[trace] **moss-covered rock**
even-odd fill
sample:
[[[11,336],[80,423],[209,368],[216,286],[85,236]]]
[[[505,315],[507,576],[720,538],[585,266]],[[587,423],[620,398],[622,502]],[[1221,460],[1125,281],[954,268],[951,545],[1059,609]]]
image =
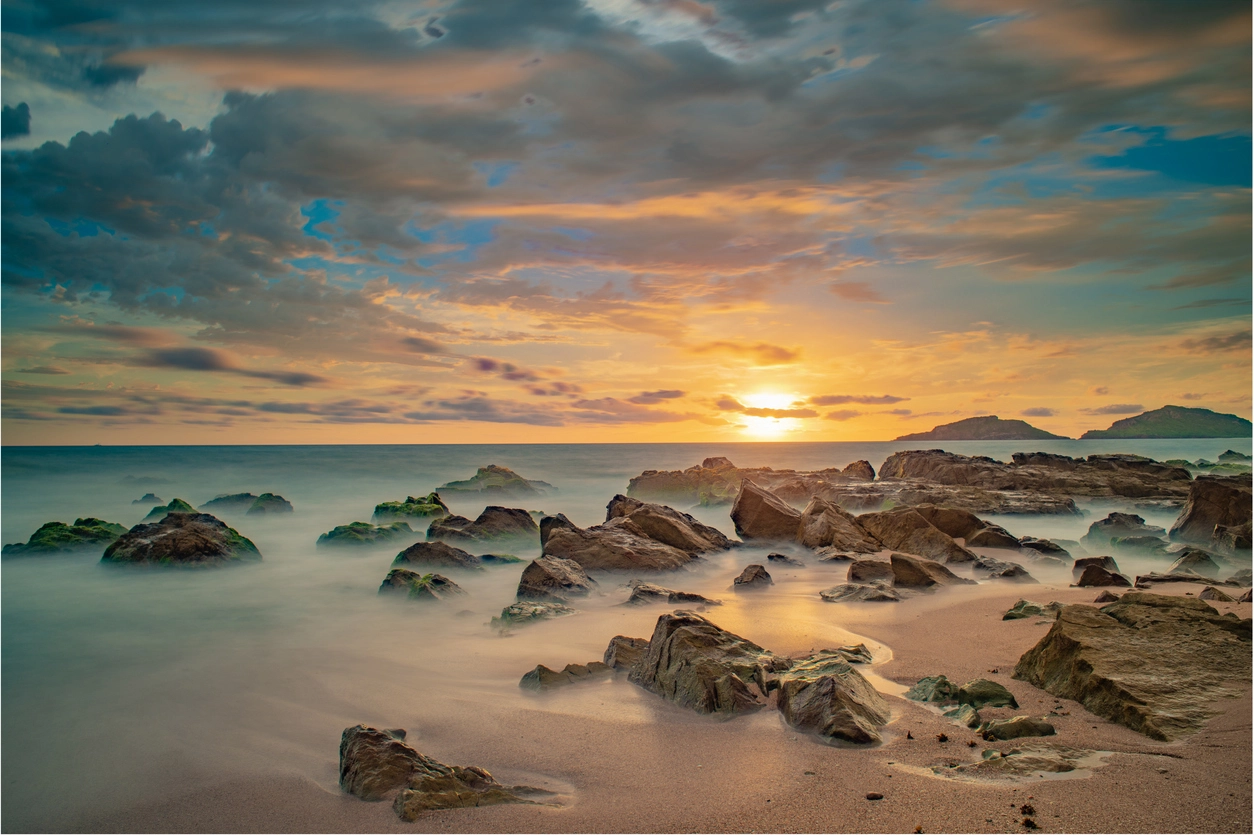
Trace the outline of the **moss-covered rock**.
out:
[[[159,522],[137,525],[120,537],[106,549],[101,561],[105,563],[201,567],[236,564],[261,560],[261,554],[251,541],[210,514],[193,512],[169,512]]]
[[[384,502],[376,505],[372,518],[373,522],[379,522],[411,519],[438,518],[449,515],[449,509],[435,491],[423,497],[417,497],[409,496],[403,501]]]
[[[199,506],[204,512],[246,512],[259,497],[251,493],[238,493],[236,494],[221,494]]]
[[[58,521],[44,524],[31,536],[28,542],[5,545],[2,552],[4,556],[21,556],[71,552],[94,548],[103,549],[126,533],[127,529],[121,525],[90,517],[76,519],[72,526]]]
[[[148,522],[162,519],[163,517],[172,512],[187,513],[195,513],[196,509],[186,501],[178,498],[174,498],[166,505],[153,507],[149,513],[144,517],[143,522]]]
[[[292,504],[281,496],[268,492],[260,495],[246,511],[246,515],[270,515],[286,513],[290,513],[294,511]]]
[[[441,601],[453,596],[465,595],[466,591],[448,578],[434,573],[421,574],[407,569],[391,569],[379,589],[379,594],[404,593],[409,600],[426,601]]]
[[[576,610],[570,607],[552,602],[544,602],[524,601],[511,604],[503,609],[501,615],[491,620],[491,626],[498,629],[506,630],[512,627],[548,619],[576,614]]]
[[[330,531],[319,536],[316,545],[320,547],[340,547],[367,546],[386,543],[416,535],[408,523],[400,521],[378,526],[365,522],[355,521],[347,525],[337,526]]]
[[[461,481],[453,481],[441,486],[439,490],[446,493],[461,494],[473,494],[485,497],[527,497],[542,496],[555,488],[546,482],[526,479],[506,467],[490,465],[479,468],[472,478]]]

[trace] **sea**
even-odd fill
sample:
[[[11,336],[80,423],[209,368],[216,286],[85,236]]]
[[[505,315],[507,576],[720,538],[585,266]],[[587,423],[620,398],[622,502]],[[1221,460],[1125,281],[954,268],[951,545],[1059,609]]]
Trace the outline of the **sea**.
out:
[[[523,445],[4,447],[0,452],[0,529],[4,543],[24,542],[42,523],[88,516],[134,526],[153,506],[136,502],[146,493],[199,505],[220,494],[274,492],[291,501],[295,512],[271,517],[221,516],[256,544],[264,558],[258,563],[214,570],[120,568],[101,565],[99,552],[5,559],[0,566],[0,678],[3,782],[0,811],[5,831],[77,830],[114,811],[157,804],[179,793],[207,790],[223,780],[297,776],[337,793],[337,748],[341,730],[356,723],[408,728],[421,748],[446,752],[494,727],[507,734],[537,711],[579,716],[607,715],[643,727],[696,720],[654,696],[622,682],[565,688],[572,692],[541,696],[519,689],[519,678],[533,668],[599,660],[614,635],[648,637],[663,606],[623,607],[630,579],[646,579],[725,601],[706,615],[726,628],[781,652],[864,641],[882,661],[892,649],[841,628],[842,604],[824,604],[816,591],[844,581],[845,566],[819,563],[773,572],[775,585],[749,602],[731,591],[731,581],[747,563],[765,561],[766,549],[744,548],[710,558],[694,569],[663,577],[601,575],[599,593],[575,604],[579,614],[503,632],[490,623],[514,598],[520,565],[453,576],[469,594],[450,603],[424,604],[378,596],[378,589],[402,543],[351,551],[315,548],[317,537],[338,525],[368,520],[376,503],[422,495],[493,463],[554,486],[549,495],[517,504],[589,526],[605,520],[605,505],[642,471],[685,469],[711,456],[725,456],[739,467],[815,470],[867,460],[877,469],[893,451],[934,447],[1008,461],[1015,451],[1043,451],[1075,456],[1119,452],[1164,459],[1213,460],[1228,448],[1250,455],[1251,439],[1101,441]],[[1097,518],[1131,505],[1082,502],[1084,517],[994,517],[1015,534],[1077,540]],[[728,507],[681,508],[734,538]],[[484,502],[451,496],[451,511],[473,519]],[[491,752],[474,741],[453,762],[476,763]],[[1174,512],[1140,511],[1151,524],[1170,526]],[[544,782],[516,763],[510,777]],[[871,678],[882,689],[894,692],[895,683]]]

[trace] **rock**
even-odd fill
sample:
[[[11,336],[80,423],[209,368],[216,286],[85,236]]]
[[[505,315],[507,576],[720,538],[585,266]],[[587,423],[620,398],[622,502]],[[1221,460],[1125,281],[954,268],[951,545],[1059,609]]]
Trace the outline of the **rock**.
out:
[[[137,525],[106,548],[101,562],[115,564],[172,565],[201,567],[236,564],[261,560],[261,555],[252,542],[210,514],[191,512],[170,512],[157,522]]]
[[[869,482],[874,480],[875,476],[875,472],[871,464],[867,461],[863,460],[859,460],[851,463],[841,470],[841,474],[853,480],[864,481]]]
[[[1019,541],[999,526],[992,525],[980,519],[974,514],[960,508],[940,507],[933,505],[919,505],[913,509],[936,528],[952,538],[963,538],[967,547],[1011,548],[1018,549]]]
[[[1018,549],[1020,545],[1019,541],[1003,528],[995,525],[989,525],[964,539],[965,547],[970,548],[978,547],[989,548]]]
[[[1242,594],[1240,598],[1238,598],[1237,602],[1242,603],[1249,603],[1254,602],[1254,589],[1247,589],[1244,594]]]
[[[517,591],[518,600],[565,602],[571,598],[586,596],[598,586],[576,561],[555,557],[542,557],[530,562],[522,573]]]
[[[1102,587],[1106,586],[1129,587],[1133,584],[1121,574],[1109,571],[1098,565],[1090,565],[1086,566],[1074,586],[1080,587]]]
[[[395,540],[414,536],[415,533],[406,522],[395,522],[391,524],[377,526],[363,522],[353,522],[347,525],[337,526],[330,531],[319,536],[316,545],[320,547],[367,546],[390,543]]]
[[[741,483],[731,514],[737,535],[746,540],[762,540],[791,541],[797,537],[801,518],[801,514],[778,497],[748,480]]]
[[[1041,604],[1029,601],[1025,599],[1020,599],[1003,615],[1002,620],[1024,619],[1031,617],[1055,617],[1063,606],[1057,602],[1051,602],[1047,604]]]
[[[1215,541],[1216,528],[1222,525],[1221,538],[1233,540],[1222,543],[1226,552],[1234,552],[1227,545],[1241,545],[1240,536],[1228,537],[1228,529],[1246,526],[1245,546],[1242,550],[1248,549],[1252,496],[1249,476],[1200,476],[1193,481],[1185,504],[1180,515],[1170,529],[1169,537],[1174,541],[1188,542],[1215,547],[1221,544]]]
[[[1014,582],[1031,583],[1037,582],[1026,569],[1015,563],[1003,561],[981,556],[973,564],[973,570],[987,576],[991,579],[1006,579]]]
[[[281,496],[268,492],[260,495],[246,511],[246,515],[270,515],[286,513],[290,513],[294,511],[292,504]]]
[[[491,566],[510,565],[523,563],[524,560],[509,554],[482,554],[480,558],[481,563],[486,566]]]
[[[554,618],[577,614],[576,610],[562,604],[551,602],[538,602],[524,601],[511,604],[503,609],[500,616],[492,619],[491,625],[495,628],[504,630],[516,626]]]
[[[795,533],[796,541],[805,546],[813,548],[830,547],[849,553],[874,553],[882,548],[878,540],[862,527],[854,516],[837,505],[819,497],[814,497],[801,514]]]
[[[857,518],[858,523],[869,532],[887,548],[930,559],[938,562],[953,563],[969,562],[975,560],[975,555],[955,542],[953,538],[939,530],[913,508],[901,508],[887,511],[863,514]]]
[[[835,586],[819,592],[821,598],[828,602],[895,602],[903,599],[903,594],[892,586],[891,582],[883,580],[873,580],[868,583],[854,583]]]
[[[822,652],[829,653],[835,653],[841,655],[847,661],[852,664],[860,664],[858,663],[871,664],[873,661],[873,656],[865,644],[859,644],[855,645],[848,645],[834,649],[826,649]]]
[[[1249,552],[1251,548],[1254,531],[1250,522],[1235,526],[1216,525],[1211,540],[1211,546],[1222,553],[1233,554]]]
[[[1173,583],[1193,583],[1229,586],[1237,586],[1241,584],[1228,581],[1220,580],[1202,575],[1186,568],[1180,568],[1173,572],[1165,574],[1159,573],[1152,573],[1144,575],[1136,575],[1134,586],[1142,590],[1156,584]]]
[[[127,528],[119,524],[107,522],[93,517],[77,518],[71,526],[57,521],[46,523],[33,533],[26,543],[5,544],[1,553],[6,557],[25,556],[59,553],[70,553],[90,549],[103,549],[127,532]]]
[[[815,734],[825,741],[841,741],[862,744],[878,743],[882,740],[879,731],[891,718],[891,711],[886,701],[850,664],[841,652],[825,650],[798,661],[779,676],[778,706],[787,724],[803,732]]]
[[[1209,600],[1230,603],[1237,602],[1236,598],[1231,597],[1213,586],[1207,586],[1198,596],[1198,600]]]
[[[733,589],[737,591],[762,588],[773,585],[773,581],[764,567],[759,564],[751,564],[745,568],[739,576],[733,580]]]
[[[690,515],[659,504],[648,503],[621,495],[616,495],[607,506],[606,523],[619,518],[630,520],[635,529],[648,538],[670,546],[694,556],[701,554],[727,550],[735,544],[718,530],[700,522]]]
[[[1077,578],[1091,565],[1095,565],[1102,568],[1107,571],[1116,573],[1120,570],[1114,558],[1109,556],[1100,556],[1098,557],[1088,557],[1076,559],[1072,567],[1072,572],[1073,578]]]
[[[546,482],[526,479],[507,468],[495,465],[488,465],[477,470],[475,475],[467,480],[450,482],[439,487],[438,491],[446,495],[471,495],[490,498],[541,497],[555,489]]]
[[[806,563],[800,560],[778,553],[770,553],[767,557],[768,562],[783,566],[796,567],[805,567]]]
[[[944,675],[921,678],[917,683],[906,692],[905,697],[911,700],[924,702],[945,703],[956,701],[958,690]]]
[[[1109,547],[1112,539],[1119,537],[1137,537],[1141,536],[1162,537],[1166,535],[1166,531],[1156,526],[1146,525],[1143,518],[1134,514],[1112,512],[1105,519],[1092,523],[1088,532],[1081,540],[1084,547],[1092,551],[1100,551]]]
[[[726,457],[708,457],[700,464],[701,468],[714,470],[729,469],[734,469],[735,465]]]
[[[968,728],[974,729],[979,727],[983,721],[977,710],[968,704],[962,704],[955,708],[948,710],[943,713],[944,716],[951,719]]]
[[[900,587],[927,587],[943,585],[976,584],[973,580],[958,577],[941,564],[903,554],[893,553],[890,558],[894,579],[894,585]]]
[[[1035,780],[1046,774],[1057,774],[1068,773],[1083,769],[1086,761],[1091,761],[1095,752],[1088,750],[1067,748],[1054,744],[1046,748],[1034,749],[1022,744],[1004,753],[995,749],[984,750],[981,761],[970,763],[956,763],[952,761],[930,767],[934,774],[945,777],[977,778],[981,780]]]
[[[175,498],[166,505],[162,506],[153,507],[142,521],[146,522],[159,520],[165,517],[169,512],[188,513],[195,513],[197,510],[184,500]]]
[[[1168,543],[1165,539],[1155,536],[1128,536],[1124,537],[1113,537],[1110,541],[1110,548],[1120,553],[1148,556],[1166,556]]]
[[[1055,696],[1080,701],[1088,710],[1158,740],[1170,741],[1197,729],[1215,711],[1214,702],[1249,685],[1251,666],[1251,620],[1220,615],[1206,603],[1188,598],[1131,592],[1101,609],[1080,605],[1065,606],[1047,635],[1019,659],[1013,677],[1048,691]]]
[[[1183,569],[1212,578],[1218,577],[1221,568],[1208,553],[1199,549],[1185,549],[1181,556],[1168,568],[1168,573],[1173,573]]]
[[[1108,603],[1117,601],[1120,598],[1107,590],[1104,590],[1094,599],[1094,603]]]
[[[519,684],[520,688],[537,691],[543,691],[581,681],[587,681],[608,676],[613,673],[612,668],[600,661],[593,661],[586,664],[569,664],[561,671],[555,671],[543,665],[539,665],[533,670],[523,676]]]
[[[1254,572],[1250,569],[1243,569],[1236,572],[1229,578],[1229,582],[1239,585],[1247,586],[1254,582]]]
[[[540,532],[537,523],[526,510],[496,506],[488,506],[472,523],[461,516],[452,515],[434,519],[427,531],[427,539],[456,543],[474,544],[497,543],[504,541],[515,541],[531,545],[538,541]]]
[[[259,497],[251,493],[238,493],[236,494],[221,494],[201,505],[201,510],[216,512],[246,512],[256,502]]]
[[[629,680],[647,690],[699,713],[731,715],[759,710],[766,703],[767,675],[787,670],[793,664],[748,641],[724,630],[694,612],[681,611],[659,617],[647,651],[629,673]]]
[[[957,690],[956,699],[961,704],[969,704],[977,710],[986,707],[1003,707],[1018,708],[1018,704],[1013,695],[1003,686],[988,679],[976,679],[965,684]]]
[[[450,511],[437,492],[433,492],[424,497],[407,496],[404,501],[383,502],[376,505],[372,517],[372,521],[379,522],[415,519],[438,518],[450,515]]]
[[[1054,541],[1026,536],[1019,539],[1019,547],[1047,556],[1057,557],[1070,560],[1072,555],[1068,550]]]
[[[673,590],[649,583],[638,583],[633,586],[631,595],[624,605],[641,605],[653,603],[683,604],[696,605],[723,605],[720,600],[710,599],[698,594]]]
[[[1053,725],[1044,721],[1025,716],[1017,716],[1013,718],[994,720],[985,725],[982,731],[982,735],[985,740],[1007,740],[1025,737],[1032,737],[1051,736],[1055,735],[1055,729]]]
[[[604,524],[581,530],[563,515],[543,517],[540,527],[543,555],[573,560],[587,570],[622,570],[651,571],[672,570],[688,564],[698,557],[674,547],[648,538],[630,519],[616,518]]]
[[[630,670],[647,652],[649,645],[648,639],[628,637],[619,635],[612,638],[603,656],[604,663],[611,668],[617,670]]]
[[[158,497],[154,494],[150,492],[138,499],[131,502],[132,505],[146,505],[151,506],[164,504],[164,500]]]
[[[850,563],[846,579],[850,583],[865,583],[875,580],[886,580],[891,582],[894,575],[891,563],[885,560],[859,559]]]
[[[416,566],[475,570],[483,568],[480,558],[465,551],[437,541],[438,542],[419,542],[410,546],[396,556],[392,566]]]
[[[443,601],[455,596],[461,596],[466,594],[465,590],[448,578],[438,574],[421,574],[404,568],[393,568],[388,574],[379,589],[379,594],[398,593],[405,593],[410,600],[427,601]]]
[[[1242,462],[1249,463],[1253,460],[1251,456],[1231,450],[1227,450],[1219,455],[1217,460],[1222,463],[1240,463]]]

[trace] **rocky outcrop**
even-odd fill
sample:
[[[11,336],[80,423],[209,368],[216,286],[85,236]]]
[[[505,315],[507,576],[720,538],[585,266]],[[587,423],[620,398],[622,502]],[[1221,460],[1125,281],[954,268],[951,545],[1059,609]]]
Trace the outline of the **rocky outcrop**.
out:
[[[413,544],[397,555],[393,562],[393,566],[416,566],[426,568],[434,568],[478,570],[482,568],[482,563],[479,557],[445,543],[438,542],[420,542]]]
[[[587,596],[598,586],[576,561],[554,557],[542,557],[529,563],[522,573],[517,591],[518,600],[549,601],[563,603],[573,598]]]
[[[981,547],[1019,550],[1020,541],[1003,528],[980,519],[974,514],[960,508],[940,507],[933,505],[921,505],[913,508],[932,525],[953,539],[963,538],[966,547]]]
[[[379,594],[404,594],[408,599],[418,601],[443,601],[453,597],[466,595],[466,591],[448,578],[434,573],[422,574],[403,568],[391,569],[379,589]]]
[[[1218,602],[1233,603],[1238,601],[1234,598],[1213,586],[1207,586],[1198,596],[1198,600],[1205,600]]]
[[[879,743],[881,739],[879,731],[891,718],[891,711],[886,701],[850,664],[847,656],[839,650],[823,650],[797,662],[779,676],[778,705],[786,723],[793,728],[816,735],[824,741],[839,741],[863,744]]]
[[[799,544],[812,548],[831,547],[845,553],[874,553],[882,549],[881,543],[857,522],[854,516],[834,503],[815,496],[801,513],[794,538]]]
[[[612,669],[626,671],[632,668],[643,658],[649,647],[649,639],[620,636],[612,638],[603,656],[603,662]]]
[[[252,542],[210,514],[190,512],[168,512],[159,522],[137,525],[108,546],[102,558],[103,563],[122,564],[202,567],[238,564],[261,560],[261,555]]]
[[[1249,476],[1233,476],[1223,477],[1199,476],[1192,484],[1185,506],[1168,533],[1172,540],[1210,546],[1226,554],[1249,550],[1252,500],[1251,480]]]
[[[390,543],[398,539],[413,537],[415,533],[406,522],[396,522],[386,525],[377,526],[364,522],[353,522],[347,525],[337,526],[330,531],[319,536],[316,543],[317,547],[345,547],[368,546]]]
[[[423,497],[407,496],[404,501],[383,502],[376,505],[372,517],[372,521],[379,522],[416,519],[434,519],[450,515],[450,511],[437,492],[433,492]]]
[[[450,482],[439,487],[438,491],[446,495],[461,495],[481,497],[486,499],[497,498],[541,497],[555,490],[552,485],[542,481],[526,479],[506,467],[488,465],[477,470],[475,475],[467,480]]]
[[[1078,587],[1129,587],[1133,584],[1123,575],[1106,569],[1097,564],[1090,564],[1085,567],[1074,585]]]
[[[938,562],[953,563],[972,562],[976,555],[954,542],[952,538],[928,522],[926,518],[913,508],[900,508],[887,511],[863,514],[857,518],[858,524],[869,532],[887,548],[927,558]]]
[[[427,540],[438,540],[456,544],[497,544],[503,542],[533,545],[539,540],[539,528],[534,518],[526,510],[496,506],[487,506],[473,522],[461,516],[451,515],[435,519],[428,528]]]
[[[1221,580],[1205,576],[1188,569],[1182,568],[1170,573],[1152,573],[1136,576],[1134,586],[1139,589],[1144,589],[1159,584],[1196,583],[1235,587],[1241,585],[1232,581]]]
[[[884,560],[861,559],[851,562],[847,574],[847,582],[852,583],[867,583],[874,580],[884,580],[891,581],[894,577],[891,562]]]
[[[1064,607],[1048,633],[1018,661],[1013,677],[1033,684],[1056,696],[1081,702],[1088,710],[1158,740],[1170,741],[1195,730],[1215,711],[1214,701],[1247,688],[1251,673],[1251,620],[1221,615],[1206,603],[1188,598],[1131,592],[1101,609],[1077,604]]]
[[[613,673],[612,668],[600,661],[593,661],[586,664],[567,664],[563,670],[556,671],[540,664],[522,677],[519,684],[520,688],[535,691],[545,691],[575,683],[607,677]]]
[[[771,576],[761,564],[751,564],[744,569],[741,574],[734,579],[733,586],[734,591],[754,590],[768,587],[774,584]]]
[[[731,517],[738,535],[745,540],[791,541],[797,537],[802,514],[769,491],[760,487],[752,481],[745,480],[741,485],[731,512]]]
[[[973,585],[975,581],[954,575],[948,568],[938,563],[898,553],[894,553],[889,556],[893,574],[894,587],[923,588],[941,585]]]
[[[1003,419],[992,415],[967,418],[952,423],[940,425],[927,432],[907,434],[894,439],[898,441],[935,440],[939,441],[1006,440],[1032,440],[1063,439],[1064,437],[1047,432],[1018,419]]]
[[[694,555],[648,537],[627,518],[615,518],[604,524],[583,529],[573,524],[562,514],[542,518],[540,527],[543,555],[573,560],[586,570],[645,571],[660,571],[678,569],[698,558]]]
[[[643,502],[620,494],[615,496],[607,506],[606,523],[622,518],[631,522],[633,529],[648,538],[693,555],[724,551],[732,547],[735,543],[715,528],[705,525],[690,515],[663,505]]]
[[[505,607],[502,611],[500,616],[492,619],[491,624],[495,629],[507,630],[513,627],[550,619],[577,614],[576,610],[562,604],[551,602],[520,601]]]
[[[1166,531],[1158,526],[1145,525],[1145,521],[1140,515],[1112,512],[1105,519],[1092,523],[1087,534],[1080,540],[1084,547],[1091,551],[1100,551],[1108,548],[1112,540],[1118,537],[1153,537],[1160,538],[1166,535]]]
[[[280,495],[267,492],[260,495],[246,511],[246,515],[252,516],[271,515],[290,513],[294,511],[292,504]]]
[[[177,498],[170,501],[167,505],[154,507],[149,512],[142,521],[147,522],[159,520],[163,518],[169,513],[173,512],[180,513],[195,513],[197,510],[184,500]]]
[[[77,518],[71,526],[61,522],[44,523],[26,542],[5,545],[1,553],[4,557],[31,556],[61,553],[68,553],[105,548],[127,532],[127,528],[119,524],[107,522],[93,517]]]
[[[655,603],[679,604],[699,606],[708,605],[722,605],[721,600],[711,599],[695,593],[677,591],[653,584],[638,582],[633,584],[631,594],[624,605],[643,605]]]
[[[885,580],[872,580],[865,583],[852,583],[835,586],[819,592],[820,597],[827,602],[895,602],[903,599],[903,593],[892,585],[891,581]]]

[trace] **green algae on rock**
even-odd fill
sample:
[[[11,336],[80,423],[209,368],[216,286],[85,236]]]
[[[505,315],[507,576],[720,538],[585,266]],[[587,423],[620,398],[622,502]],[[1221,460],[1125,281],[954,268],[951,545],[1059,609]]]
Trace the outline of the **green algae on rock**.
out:
[[[251,541],[210,514],[193,512],[170,512],[157,522],[137,525],[119,538],[105,550],[101,562],[117,564],[206,567],[261,561],[261,554]]]
[[[2,552],[4,556],[23,556],[72,552],[92,548],[102,548],[109,545],[128,531],[123,525],[89,517],[76,519],[71,526],[58,521],[46,523],[35,532],[26,543],[17,543],[5,545]]]
[[[427,518],[439,518],[449,515],[450,511],[437,492],[432,492],[423,497],[407,496],[404,501],[394,501],[377,504],[372,515],[372,521],[381,522],[391,520],[422,519]]]
[[[337,526],[330,531],[319,536],[316,545],[320,547],[345,547],[366,546],[385,543],[417,534],[406,522],[394,522],[388,525],[374,525],[365,522],[355,521],[347,525]]]
[[[441,601],[453,596],[465,595],[466,591],[448,578],[435,573],[421,574],[407,569],[397,568],[389,572],[379,589],[379,594],[402,592],[406,594],[408,599],[422,601]]]
[[[284,513],[290,513],[294,511],[292,504],[281,496],[268,492],[260,495],[246,511],[246,515],[252,516],[257,515],[270,515]]]
[[[190,503],[178,498],[174,498],[167,505],[154,507],[149,512],[142,521],[147,522],[158,520],[162,518],[169,513],[173,512],[188,513],[195,513],[196,509]]]

